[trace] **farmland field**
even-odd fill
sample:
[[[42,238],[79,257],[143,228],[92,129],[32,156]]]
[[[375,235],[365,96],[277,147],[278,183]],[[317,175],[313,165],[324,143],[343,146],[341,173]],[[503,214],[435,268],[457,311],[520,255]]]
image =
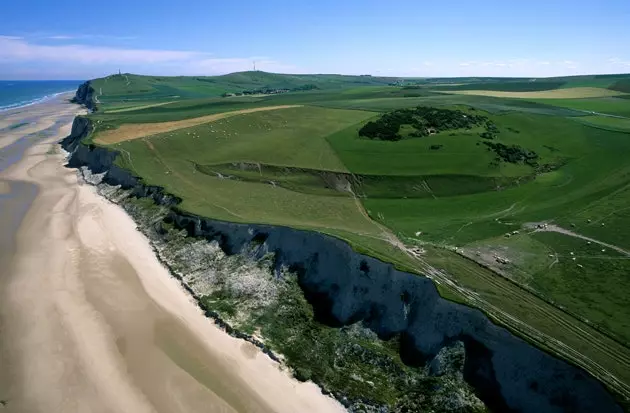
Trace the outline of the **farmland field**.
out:
[[[622,95],[617,97],[603,98],[577,99],[553,99],[538,101],[542,103],[545,103],[559,107],[563,107],[582,111],[595,112],[626,117],[630,117],[630,100],[624,98],[628,95]],[[536,99],[531,99],[531,101],[536,102]]]
[[[610,130],[615,131],[630,132],[630,118],[615,117],[609,116],[586,116],[579,118],[579,121],[592,126]]]
[[[161,186],[184,201],[178,207],[191,213],[227,221],[281,225],[324,232],[348,241],[354,248],[418,274],[433,276],[444,296],[475,306],[526,339],[583,367],[625,397],[630,395],[630,296],[630,257],[622,252],[630,249],[630,122],[630,100],[624,92],[624,77],[582,77],[541,80],[455,79],[451,85],[411,79],[400,85],[386,78],[267,74],[262,72],[248,72],[213,78],[158,78],[129,75],[113,76],[93,81],[99,110],[89,115],[95,128],[87,141],[119,151],[116,162],[150,184]],[[419,108],[448,117],[435,124],[418,115],[398,129],[394,140],[361,135],[368,124],[374,126],[385,117],[403,116],[404,109]],[[425,249],[421,257],[408,252],[415,248]],[[550,225],[558,231],[539,231],[541,225]],[[242,90],[264,92],[234,96]],[[478,119],[468,124],[461,119]]]
[[[517,91],[485,90],[465,90],[449,91],[449,93],[471,95],[488,96],[505,98],[538,99],[569,99],[590,98],[607,97],[623,95],[624,93],[608,89],[589,87],[577,87],[573,88],[554,89],[537,91]]]

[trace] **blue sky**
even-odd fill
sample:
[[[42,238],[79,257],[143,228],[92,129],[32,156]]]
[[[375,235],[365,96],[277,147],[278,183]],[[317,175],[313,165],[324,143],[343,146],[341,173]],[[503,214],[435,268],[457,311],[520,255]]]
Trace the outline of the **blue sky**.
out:
[[[0,9],[0,79],[89,79],[117,71],[166,75],[211,75],[251,69],[254,59],[259,70],[289,73],[330,73],[408,76],[526,76],[536,77],[596,73],[630,73],[630,0],[530,0],[476,0],[427,1],[421,0],[316,0],[233,0],[229,1],[197,0],[134,0],[82,1],[21,0],[4,2]]]

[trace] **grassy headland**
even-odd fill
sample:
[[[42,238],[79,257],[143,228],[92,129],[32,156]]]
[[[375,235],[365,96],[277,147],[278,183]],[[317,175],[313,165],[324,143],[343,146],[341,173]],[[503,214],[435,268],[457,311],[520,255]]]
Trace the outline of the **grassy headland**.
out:
[[[90,115],[95,129],[89,140],[119,151],[118,163],[150,183],[184,199],[179,208],[200,215],[229,221],[276,224],[319,231],[342,238],[357,249],[411,271],[434,277],[444,295],[480,308],[498,322],[540,346],[588,370],[620,394],[630,396],[630,300],[622,293],[630,289],[628,256],[601,246],[606,243],[630,251],[628,203],[630,178],[629,144],[626,119],[612,117],[630,115],[630,101],[624,93],[625,76],[547,79],[451,79],[457,86],[445,86],[443,80],[375,78],[366,76],[288,75],[248,72],[210,78],[158,78],[122,74],[93,81],[98,110]],[[417,107],[433,108],[440,113],[479,117],[483,122],[438,128]],[[362,127],[381,121],[394,128],[398,139],[384,140],[361,136]],[[539,222],[550,222],[571,233],[536,231]],[[391,122],[393,110],[412,110],[414,118]],[[107,138],[115,134],[124,135],[125,128],[141,132],[132,140]],[[278,110],[256,110],[281,106],[297,106]],[[202,118],[230,112],[230,117]],[[245,90],[261,92],[233,97]],[[161,129],[165,122],[182,126]]]

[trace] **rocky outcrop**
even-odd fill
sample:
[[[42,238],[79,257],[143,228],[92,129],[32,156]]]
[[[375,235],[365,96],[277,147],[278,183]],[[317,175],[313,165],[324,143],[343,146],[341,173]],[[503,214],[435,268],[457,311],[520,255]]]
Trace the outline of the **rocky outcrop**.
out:
[[[89,110],[94,111],[96,110],[96,106],[94,100],[94,90],[91,85],[91,81],[87,81],[80,85],[76,92],[75,96],[72,100],[72,102],[80,104],[88,108]]]
[[[86,166],[95,173],[105,173],[105,183],[131,189],[136,196],[153,198],[155,202],[172,207],[166,219],[192,236],[215,240],[227,254],[236,254],[252,242],[263,243],[265,251],[275,253],[275,268],[287,267],[299,276],[299,283],[320,321],[331,326],[342,326],[361,321],[382,338],[401,336],[401,356],[407,364],[422,365],[435,359],[442,349],[461,342],[465,348],[464,378],[489,408],[497,412],[622,412],[614,399],[599,382],[582,370],[531,345],[491,322],[478,310],[443,299],[430,279],[399,271],[392,265],[358,253],[341,240],[319,233],[267,225],[229,223],[191,215],[176,209],[179,200],[165,193],[161,188],[143,185],[142,181],[114,164],[117,153],[104,148],[81,144],[81,140],[91,130],[87,118],[76,118],[71,135],[62,141],[63,147],[71,153],[67,166],[74,167]]]

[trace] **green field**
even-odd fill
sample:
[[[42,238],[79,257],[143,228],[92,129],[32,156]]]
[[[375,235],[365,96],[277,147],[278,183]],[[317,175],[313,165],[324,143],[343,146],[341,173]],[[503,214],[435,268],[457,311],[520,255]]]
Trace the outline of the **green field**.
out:
[[[533,100],[533,102],[543,103],[551,105],[573,109],[581,111],[602,113],[606,114],[626,117],[630,117],[630,101],[624,96],[620,96],[616,97],[599,98],[577,99],[555,99]]]
[[[161,78],[127,75],[93,81],[99,100],[98,110],[90,116],[96,126],[93,136],[123,126],[191,119],[212,114],[269,106],[302,105],[287,109],[252,112],[111,145],[121,153],[116,162],[150,183],[184,199],[179,208],[200,215],[229,221],[276,224],[319,231],[344,239],[356,249],[420,274],[433,274],[442,295],[478,307],[500,323],[538,345],[583,366],[620,394],[630,396],[630,298],[624,292],[630,291],[629,257],[602,244],[630,251],[630,135],[630,100],[626,96],[565,99],[520,99],[440,93],[449,90],[572,93],[571,88],[596,88],[624,93],[626,75],[543,79],[442,79],[439,87],[433,86],[439,79],[401,79],[327,75],[278,75],[253,71],[211,78]],[[378,120],[386,111],[425,106],[485,117],[494,127],[492,136],[483,136],[488,126],[480,125],[467,129],[447,129],[416,138],[409,136],[409,125],[402,125],[403,140],[390,141],[360,137],[359,130],[368,122]],[[222,93],[265,88],[296,88],[312,83],[318,88],[272,94],[220,97]],[[550,232],[529,233],[528,224],[544,221],[574,232],[576,236]],[[408,253],[413,246],[427,250],[420,258]],[[510,260],[508,265],[497,264],[496,255]],[[524,153],[536,160],[525,163]]]
[[[579,121],[588,125],[591,126],[613,131],[626,132],[630,132],[630,118],[626,118],[618,117],[596,115],[594,116],[586,116],[578,118]]]
[[[118,109],[144,105],[148,102],[155,103],[218,96],[224,93],[233,93],[263,88],[276,89],[298,89],[310,84],[316,91],[323,90],[336,90],[370,86],[385,86],[393,82],[394,78],[362,76],[324,75],[282,75],[256,71],[252,72],[233,73],[221,76],[207,77],[165,77],[145,76],[129,74],[111,75],[104,78],[96,79],[92,83],[97,99],[103,105]]]

